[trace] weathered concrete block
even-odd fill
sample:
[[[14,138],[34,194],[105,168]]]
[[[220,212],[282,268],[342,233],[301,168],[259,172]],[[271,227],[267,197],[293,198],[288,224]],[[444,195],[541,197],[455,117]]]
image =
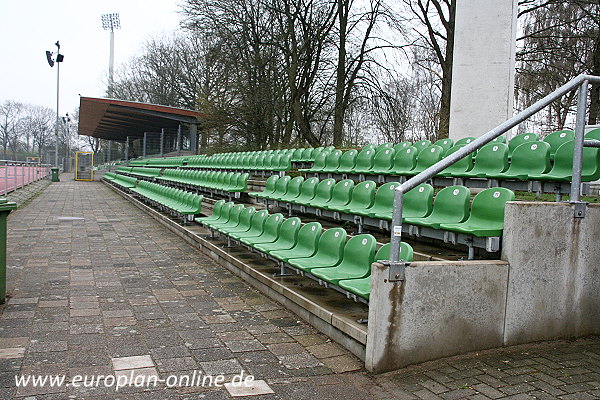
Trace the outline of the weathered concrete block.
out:
[[[575,219],[572,205],[568,203],[522,202],[510,202],[506,207],[502,259],[510,263],[505,334],[504,343],[508,345],[560,338],[600,334],[600,204],[589,204],[585,218]]]
[[[365,366],[372,372],[382,372],[421,362],[475,350],[502,346],[508,264],[500,261],[466,261],[462,262],[414,262],[406,270],[406,280],[402,282],[388,283],[389,268],[376,262],[372,267],[370,305]]]

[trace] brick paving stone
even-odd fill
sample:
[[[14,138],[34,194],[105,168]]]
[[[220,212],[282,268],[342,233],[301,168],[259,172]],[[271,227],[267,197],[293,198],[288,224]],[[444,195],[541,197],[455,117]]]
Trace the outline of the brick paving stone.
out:
[[[413,399],[575,399],[600,398],[600,340],[596,338],[525,345],[438,360],[380,375],[367,374],[356,357],[311,327],[281,305],[266,297],[223,268],[204,256],[143,212],[101,183],[74,182],[63,174],[61,182],[51,184],[25,207],[12,213],[9,219],[7,304],[0,308],[0,398],[51,400],[80,397],[95,400],[193,399],[218,400],[231,398],[225,388],[124,388],[117,393],[114,388],[14,388],[14,374],[43,374],[90,375],[129,374],[191,374],[194,370],[213,375],[223,374],[229,378],[243,370],[266,382],[275,393],[248,397],[256,399],[390,400]],[[57,217],[83,217],[69,222]]]

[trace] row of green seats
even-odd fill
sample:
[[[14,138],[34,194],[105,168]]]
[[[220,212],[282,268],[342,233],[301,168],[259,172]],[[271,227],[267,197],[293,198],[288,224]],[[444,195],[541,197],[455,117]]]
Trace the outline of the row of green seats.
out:
[[[116,185],[122,188],[129,189],[134,188],[137,182],[137,178],[119,174],[108,172],[102,176],[107,180]]]
[[[155,158],[135,159],[129,161],[129,166],[137,166],[160,167],[179,167],[183,165],[187,162],[190,157],[188,156],[172,156],[174,157]]]
[[[160,174],[161,170],[157,168],[137,167],[133,167],[128,173],[132,175],[149,178],[154,178],[158,176]]]
[[[193,163],[188,163],[185,167],[206,168],[227,169],[250,170],[260,170],[283,171],[287,171],[291,169],[291,156],[288,154],[270,154],[268,155],[221,155],[206,157]]]
[[[470,209],[470,190],[463,186],[452,186],[442,189],[433,201],[434,190],[430,184],[422,184],[404,194],[403,221],[419,221],[423,219],[424,223],[433,228],[469,234],[480,237],[492,237],[501,236],[503,228],[505,202],[514,200],[514,192],[505,188],[489,188],[477,194]],[[263,192],[254,192],[249,195],[257,198],[341,213],[382,220],[391,221],[393,208],[394,191],[400,184],[396,182],[387,183],[377,188],[376,183],[372,181],[364,181],[356,184],[348,178],[337,182],[331,178],[320,181],[314,177],[305,179],[301,176],[295,178],[272,176],[267,181],[268,185]]]
[[[155,206],[160,206],[165,207],[179,214],[192,216],[200,214],[203,196],[182,190],[165,186],[152,182],[140,180],[137,186],[131,189],[134,192],[144,198]]]
[[[118,173],[130,173],[133,168],[134,167],[122,166],[120,167],[118,167],[115,172]]]
[[[509,148],[505,143],[493,142],[481,148],[475,155],[471,153],[439,173],[440,177],[480,178],[510,180],[570,181],[572,166],[574,141],[564,142],[556,151],[553,165],[550,158],[551,146],[545,141],[531,141],[523,143],[515,148],[509,164]],[[411,176],[418,174],[461,148],[461,145],[454,146],[446,151],[440,146],[434,144],[420,149],[413,146],[400,148],[397,152],[394,148],[382,148],[378,151],[368,148],[359,153],[355,150],[343,152],[336,150],[326,155],[319,155],[312,168],[299,171],[321,174],[331,173],[346,174]],[[600,178],[600,150],[596,148],[584,148],[582,181],[593,181]]]
[[[214,171],[203,171],[174,169],[166,169],[161,176],[156,179],[193,186],[203,187],[209,189],[222,190],[228,192],[246,192],[249,175],[248,173],[220,172]]]
[[[369,299],[369,284],[367,279],[370,275],[371,265],[375,260],[389,259],[389,244],[385,245],[376,253],[376,240],[372,235],[364,234],[355,236],[347,241],[347,232],[342,228],[332,228],[323,232],[321,224],[317,222],[312,222],[302,225],[301,220],[295,217],[285,219],[281,213],[270,215],[266,210],[256,211],[254,207],[246,207],[222,200],[215,203],[212,216],[195,219],[212,230],[228,236],[232,239],[284,263],[323,282],[336,286],[365,299]],[[402,244],[401,258],[407,261],[413,261],[413,249],[406,243]]]

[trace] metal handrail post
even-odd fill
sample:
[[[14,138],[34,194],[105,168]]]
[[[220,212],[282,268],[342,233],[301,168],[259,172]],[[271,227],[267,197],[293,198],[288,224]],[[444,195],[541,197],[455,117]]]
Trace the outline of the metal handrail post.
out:
[[[17,167],[16,163],[13,164],[14,174],[14,191],[16,191],[18,187],[17,176]]]
[[[570,202],[578,202],[580,199],[582,164],[584,141],[585,120],[587,108],[587,102],[588,80],[584,80],[579,88],[577,102],[577,109],[575,133],[574,144],[573,164],[572,169],[572,178],[570,198]]]
[[[394,203],[392,217],[392,225],[390,245],[390,260],[393,262],[397,262],[400,260],[402,229],[402,224],[403,202],[404,192],[401,190],[395,190],[394,195]]]
[[[7,161],[4,161],[5,179],[5,186],[4,195],[6,196],[8,192],[8,174],[9,170]]]

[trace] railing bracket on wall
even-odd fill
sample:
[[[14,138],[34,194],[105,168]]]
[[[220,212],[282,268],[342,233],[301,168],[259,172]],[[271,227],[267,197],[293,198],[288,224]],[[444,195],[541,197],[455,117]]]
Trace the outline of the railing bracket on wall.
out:
[[[388,282],[396,282],[405,280],[405,270],[407,266],[410,266],[410,262],[406,262],[402,260],[398,261],[378,260],[378,262],[389,267],[389,273]]]
[[[574,207],[574,218],[585,218],[587,205],[589,203],[582,201],[578,201],[576,202],[572,202],[572,203]]]

